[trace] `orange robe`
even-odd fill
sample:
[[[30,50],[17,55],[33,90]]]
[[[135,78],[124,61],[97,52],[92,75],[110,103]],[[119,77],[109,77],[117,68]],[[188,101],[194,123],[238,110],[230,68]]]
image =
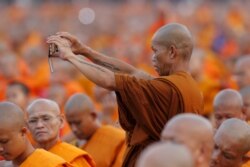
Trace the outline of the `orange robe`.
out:
[[[95,133],[87,142],[82,148],[88,152],[93,158],[96,163],[96,167],[121,167],[122,164],[125,144],[125,132],[120,129],[107,125],[100,127]]]
[[[37,149],[18,167],[73,167],[72,165],[68,164],[65,160],[58,156],[42,149]]]
[[[250,167],[250,161],[249,161],[245,163],[240,167]]]
[[[161,132],[168,120],[178,114],[187,112],[200,113],[203,111],[203,101],[201,93],[198,88],[197,84],[189,74],[185,72],[178,72],[169,76],[161,77],[150,80],[137,79],[132,76],[121,74],[115,74],[117,88],[116,92],[119,111],[119,119],[121,126],[127,133],[127,139],[128,147],[126,151],[126,154],[123,165],[125,167],[134,167],[136,160],[143,149],[150,144],[159,140]]]
[[[95,163],[88,153],[83,150],[80,149],[74,146],[64,142],[59,142],[55,145],[49,150],[48,151],[57,155],[61,157],[71,164],[76,167],[95,167]]]

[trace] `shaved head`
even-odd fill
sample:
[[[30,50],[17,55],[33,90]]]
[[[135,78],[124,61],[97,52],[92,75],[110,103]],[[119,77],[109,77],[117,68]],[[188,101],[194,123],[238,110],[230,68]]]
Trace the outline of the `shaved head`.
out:
[[[87,112],[94,111],[94,105],[90,98],[86,95],[81,93],[77,93],[77,94],[72,95],[67,101],[65,105],[65,110],[66,114],[70,114],[72,112]],[[81,110],[78,109],[80,108]]]
[[[95,111],[94,105],[90,98],[86,95],[81,93],[77,93],[77,94],[72,95],[67,101],[65,105],[65,112],[68,124],[70,125],[71,129],[76,136],[80,139],[89,139],[95,132],[100,126],[100,124],[97,119],[97,115]]]
[[[243,162],[243,158],[248,151],[250,151],[250,131],[249,126],[246,122],[239,119],[233,118],[226,120],[221,124],[214,137],[215,146],[212,158],[212,164],[211,162],[212,167],[225,167],[230,166],[239,167],[241,166]]]
[[[0,115],[1,128],[5,127],[11,128],[8,130],[19,130],[23,127],[25,126],[25,121],[24,114],[21,108],[14,104],[15,103],[7,102],[1,102],[0,105]]]
[[[213,142],[213,129],[211,124],[209,121],[202,117],[194,114],[179,114],[170,120],[166,125],[163,130],[161,135],[161,139],[164,141],[172,141],[186,145],[191,151],[195,161],[196,165],[198,166],[201,164],[208,164],[210,160],[211,152],[212,154]],[[201,158],[203,160],[200,162]]]
[[[235,90],[231,89],[225,89],[221,91],[215,96],[213,103],[213,105],[215,117],[216,128],[218,128],[223,121],[230,118],[234,118],[245,119],[243,104],[243,101],[241,96],[239,92]]]
[[[153,41],[166,46],[175,45],[176,47],[180,49],[182,56],[185,56],[182,58],[189,59],[190,59],[192,53],[193,47],[193,41],[192,36],[190,32],[187,28],[187,27],[181,24],[175,23],[170,23],[172,24],[168,24],[162,27],[154,34]]]
[[[243,104],[245,108],[246,121],[250,121],[250,86],[249,86],[242,88],[240,91],[240,93],[243,99]]]
[[[168,142],[169,143],[161,142],[150,145],[146,148],[142,153],[137,163],[136,167],[194,167],[193,159],[191,154],[190,152],[185,146]]]
[[[240,89],[244,88],[245,87],[250,85],[250,56],[248,55],[244,55],[246,56],[241,56],[237,61],[235,65],[235,73],[234,73],[236,81]]]
[[[45,110],[50,111],[55,114],[60,114],[60,109],[57,103],[53,101],[48,99],[44,99],[40,98],[35,100],[28,106],[27,110],[28,114],[32,114],[30,113],[35,112],[38,110]]]

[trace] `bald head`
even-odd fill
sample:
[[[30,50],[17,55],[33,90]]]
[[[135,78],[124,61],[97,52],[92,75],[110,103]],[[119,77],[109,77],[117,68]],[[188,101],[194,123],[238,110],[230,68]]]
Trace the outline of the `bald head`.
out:
[[[184,59],[190,59],[192,53],[193,47],[193,41],[192,36],[190,32],[187,28],[187,27],[181,24],[175,23],[170,23],[172,24],[168,24],[162,27],[154,34],[152,42],[153,41],[168,47],[172,45],[173,45],[178,49],[179,49],[181,56],[183,56]]]
[[[235,79],[240,89],[241,89],[245,87],[250,85],[250,55],[247,55],[240,57],[237,61],[235,65],[234,73],[235,77]]]
[[[27,107],[27,111],[29,115],[35,112],[41,112],[45,111],[53,113],[55,115],[61,114],[60,113],[60,109],[57,103],[51,100],[47,99],[40,98],[35,100]]]
[[[231,144],[239,143],[242,146],[237,148],[238,150],[239,148],[242,152],[242,156],[250,150],[250,128],[248,124],[246,122],[239,119],[233,118],[232,118],[223,122],[219,129],[217,131],[214,138],[216,139],[222,137],[227,139],[223,142],[231,141],[232,142]]]
[[[11,131],[12,130],[19,130],[23,127],[25,126],[25,120],[23,112],[20,107],[19,107],[13,103],[9,102],[0,102],[0,118],[1,126],[0,128],[6,128]]]
[[[138,161],[136,166],[139,167],[194,167],[193,159],[190,152],[185,146],[168,142],[168,143],[163,142],[165,143],[159,143],[153,144],[146,148],[142,153]]]
[[[95,132],[100,126],[100,124],[97,119],[97,115],[95,112],[94,105],[90,98],[86,95],[84,94],[79,93],[72,95],[68,100],[65,105],[65,112],[68,124],[69,124],[74,134],[80,139],[89,139]]]
[[[66,114],[69,114],[73,112],[90,112],[94,111],[94,105],[90,98],[86,95],[82,93],[79,93],[72,95],[67,101],[65,105],[65,110]]]
[[[199,164],[208,164],[211,154],[213,146],[213,129],[211,124],[209,121],[202,117],[194,114],[180,114],[171,119],[166,125],[163,130],[161,135],[161,139],[164,141],[173,141],[184,144],[185,145],[190,149],[194,158],[196,165]],[[200,157],[204,157],[202,158],[204,162],[199,162]],[[196,155],[197,150],[199,150],[200,154],[201,155]]]
[[[213,167],[216,166],[224,167],[229,166],[239,167],[241,166],[243,162],[242,161],[245,154],[249,151],[250,151],[250,132],[249,125],[244,121],[234,118],[230,118],[232,119],[225,120],[221,125],[217,131],[214,137],[215,146],[212,158],[212,163],[211,163]]]
[[[216,128],[218,128],[223,121],[229,118],[234,118],[245,119],[244,111],[243,106],[243,101],[241,96],[239,92],[235,90],[231,89],[225,89],[221,91],[215,96],[213,103],[213,105],[215,117]]]

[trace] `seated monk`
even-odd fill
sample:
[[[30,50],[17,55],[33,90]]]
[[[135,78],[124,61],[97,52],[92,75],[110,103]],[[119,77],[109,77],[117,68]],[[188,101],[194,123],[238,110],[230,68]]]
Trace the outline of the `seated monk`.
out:
[[[0,102],[0,116],[1,114],[0,120],[1,124],[0,131],[0,156],[3,156],[5,160],[13,162],[13,166],[26,167],[73,167],[65,161],[65,160],[58,156],[46,151],[42,149],[34,149],[32,145],[29,141],[26,134],[28,130],[25,125],[24,112],[18,106],[13,103],[7,102]]]
[[[169,142],[170,141],[177,143],[183,144],[188,147],[194,160],[194,166],[197,167],[209,167],[209,164],[212,152],[213,146],[213,128],[210,122],[206,119],[205,118],[198,115],[193,114],[189,114],[185,113],[187,114],[180,114],[174,117],[167,123],[162,132],[161,136],[161,140]]]
[[[138,160],[136,164],[136,167],[195,167],[194,165],[193,158],[190,151],[189,152],[188,148],[183,145],[178,144],[170,142],[164,143],[166,142],[158,142],[149,146],[143,151]]]
[[[73,132],[78,139],[82,140],[86,140],[86,143],[81,147],[89,153],[93,158],[96,163],[96,167],[121,167],[123,156],[125,149],[125,133],[121,130],[117,128],[107,125],[101,125],[97,118],[97,115],[95,111],[93,103],[87,95],[78,93],[80,94],[75,94],[71,96],[68,100],[65,105],[65,114],[68,122]]]
[[[227,119],[233,118],[237,118],[243,120],[245,120],[245,110],[243,106],[243,101],[241,96],[239,92],[235,90],[231,89],[225,89],[221,91],[215,96],[213,103],[214,112],[215,120],[215,128],[218,129],[221,123]]]
[[[63,117],[60,113],[59,105],[53,101],[45,99],[37,99],[32,102],[27,108],[28,122],[28,126],[31,133],[39,148],[42,148],[57,155],[61,157],[71,164],[76,167],[85,167],[96,166],[92,159],[88,153],[71,145],[60,141],[59,134],[60,129],[63,125]]]
[[[250,130],[249,126],[246,122],[236,118],[230,118],[232,119],[225,120],[218,129],[214,137],[214,143],[215,143],[211,162],[210,167],[242,167],[240,166],[246,167],[250,165],[243,165],[244,161],[244,157],[247,152],[250,151]]]

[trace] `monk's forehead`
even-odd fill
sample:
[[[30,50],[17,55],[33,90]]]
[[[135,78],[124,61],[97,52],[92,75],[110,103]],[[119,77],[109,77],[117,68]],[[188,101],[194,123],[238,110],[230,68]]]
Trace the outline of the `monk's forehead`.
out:
[[[39,114],[44,113],[52,115],[56,115],[60,114],[60,111],[57,105],[53,103],[43,102],[37,102],[35,103],[30,105],[27,110],[29,115]]]

